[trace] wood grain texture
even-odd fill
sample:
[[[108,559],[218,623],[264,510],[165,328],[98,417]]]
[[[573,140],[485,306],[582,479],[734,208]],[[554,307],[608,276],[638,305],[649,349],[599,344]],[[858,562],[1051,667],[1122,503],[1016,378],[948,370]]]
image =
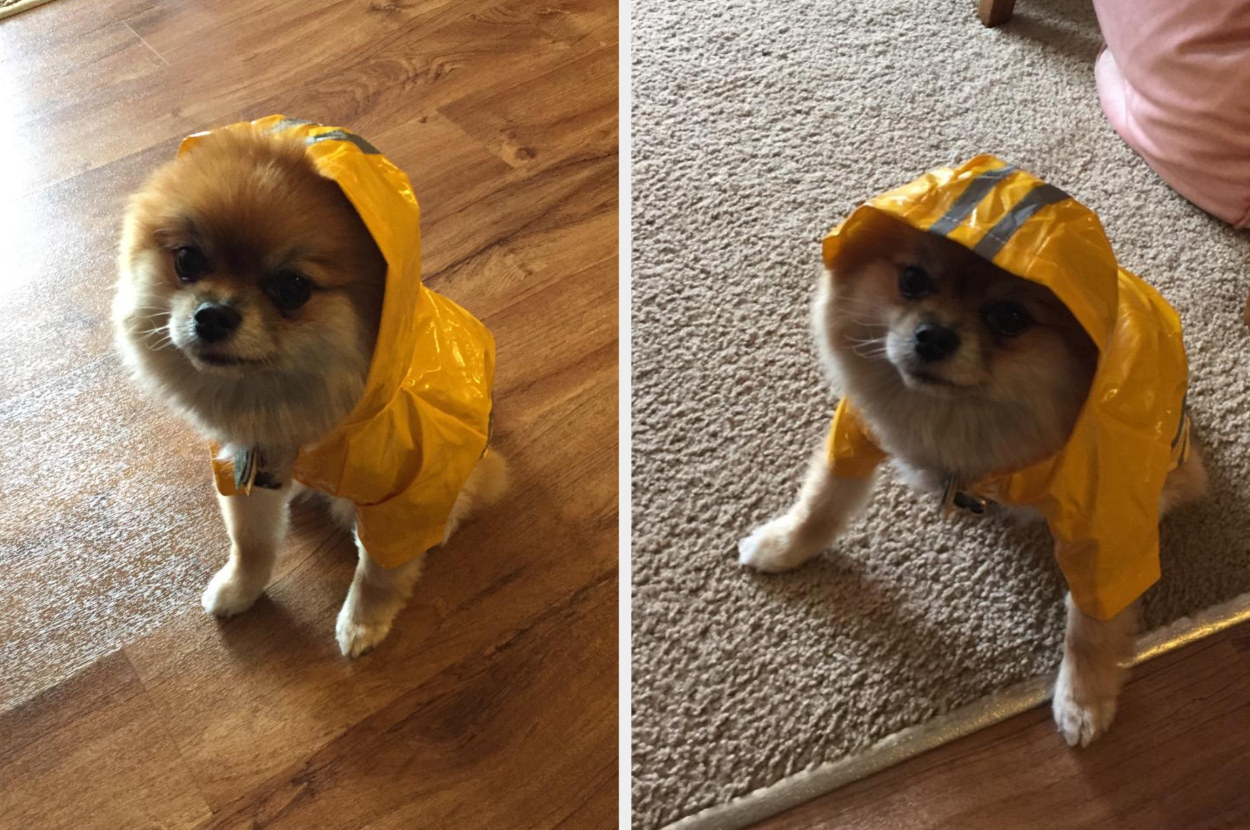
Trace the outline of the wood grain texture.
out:
[[[1057,736],[1047,707],[1038,708],[937,749],[755,825],[756,830],[794,830],[833,827],[861,830],[913,830],[941,828],[1044,830],[1061,827],[1067,830],[1188,830],[1250,827],[1250,642],[1250,625],[1243,625],[1139,666],[1124,692],[1116,722],[1108,734],[1084,750],[1070,750]]]
[[[10,126],[0,141],[0,167],[12,196],[0,210],[0,238],[14,265],[0,280],[12,321],[0,330],[0,552],[10,565],[0,577],[6,683],[0,684],[0,827],[607,827],[617,816],[617,222],[617,4],[600,0],[355,0],[175,3],[171,0],[62,0],[0,23],[0,114]],[[248,614],[220,623],[199,609],[199,588],[224,558],[228,543],[215,507],[203,444],[176,418],[138,396],[112,356],[108,316],[118,222],[125,197],[189,132],[273,112],[351,126],[408,172],[422,206],[424,279],[483,318],[498,346],[496,430],[515,482],[502,506],[432,553],[412,604],[377,651],[350,663],[339,656],[332,629],[354,566],[354,545],[311,504],[296,504],[287,552],[267,593]]]
[[[0,715],[0,825],[16,828],[69,827],[95,828],[192,826],[211,814],[128,661],[123,654],[114,653],[62,686],[51,689],[24,710]]]

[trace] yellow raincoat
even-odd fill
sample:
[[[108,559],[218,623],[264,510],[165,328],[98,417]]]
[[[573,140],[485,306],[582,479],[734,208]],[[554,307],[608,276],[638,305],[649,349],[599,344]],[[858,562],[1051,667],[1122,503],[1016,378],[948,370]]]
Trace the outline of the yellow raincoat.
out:
[[[1177,312],[1150,286],[1118,265],[1096,214],[1056,188],[987,154],[957,167],[937,169],[860,207],[822,241],[826,265],[869,213],[879,210],[916,228],[949,237],[1011,273],[1049,288],[1071,311],[1100,350],[1099,364],[1085,405],[1065,446],[1057,453],[1023,469],[999,473],[975,482],[955,482],[957,489],[986,500],[1038,509],[1046,518],[1055,541],[1055,554],[1077,605],[1089,616],[1109,620],[1159,579],[1159,501],[1166,475],[1186,459],[1190,425],[1186,413],[1187,364]],[[840,400],[827,441],[827,457],[835,476],[852,478],[868,476],[886,456],[849,399]]]
[[[301,448],[291,473],[302,484],[355,502],[359,540],[374,561],[385,567],[399,566],[441,542],[453,504],[486,447],[490,433],[495,352],[493,338],[484,325],[459,306],[422,285],[421,279],[418,205],[407,176],[360,137],[341,129],[274,116],[221,129],[288,131],[303,138],[316,169],[341,187],[375,240],[388,265],[379,333],[364,393],[348,417],[316,445]],[[240,485],[232,461],[213,458],[217,489],[226,496],[250,491],[251,479]],[[206,132],[185,138],[178,153],[191,152]]]

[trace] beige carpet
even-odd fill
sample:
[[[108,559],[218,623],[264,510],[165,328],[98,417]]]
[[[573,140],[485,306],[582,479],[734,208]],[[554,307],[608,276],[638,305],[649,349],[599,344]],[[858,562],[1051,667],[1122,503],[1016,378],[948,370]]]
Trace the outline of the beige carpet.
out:
[[[1147,622],[1154,627],[1250,590],[1250,512],[1243,498],[1250,478],[1250,332],[1239,319],[1250,281],[1250,239],[1211,219],[1168,189],[1112,132],[1097,104],[1092,67],[1101,41],[1088,0],[1020,0],[1015,22],[995,31],[981,28],[971,0],[634,1],[633,6],[633,787],[635,826],[649,830],[744,796],[809,768],[850,757],[894,733],[1054,669],[1062,630],[1061,583],[1042,530],[936,518],[934,507],[888,480],[872,510],[845,535],[835,552],[794,573],[774,577],[745,573],[735,565],[736,542],[751,526],[787,506],[808,453],[822,437],[833,402],[819,374],[806,323],[820,237],[858,203],[937,165],[992,151],[1047,178],[1099,212],[1122,262],[1157,286],[1181,310],[1191,355],[1193,409],[1210,457],[1214,495],[1164,524],[1164,581],[1147,595]]]

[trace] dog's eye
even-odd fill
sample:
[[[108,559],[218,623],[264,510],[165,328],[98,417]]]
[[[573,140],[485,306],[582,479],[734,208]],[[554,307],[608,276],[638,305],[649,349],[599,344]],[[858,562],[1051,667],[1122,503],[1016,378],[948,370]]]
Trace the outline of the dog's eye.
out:
[[[313,288],[312,282],[306,277],[298,272],[291,270],[276,273],[266,282],[264,289],[266,294],[280,311],[287,312],[293,311],[301,307],[310,299]]]
[[[922,267],[911,265],[901,267],[899,272],[898,289],[901,295],[907,299],[919,299],[933,293],[936,287],[932,279]]]
[[[1031,326],[1033,322],[1027,311],[1020,304],[1013,302],[992,303],[983,309],[983,317],[987,325],[992,332],[1003,337],[1017,337]]]
[[[209,264],[207,258],[199,249],[193,246],[182,246],[174,250],[173,259],[175,270],[178,277],[182,282],[193,282],[209,271]]]

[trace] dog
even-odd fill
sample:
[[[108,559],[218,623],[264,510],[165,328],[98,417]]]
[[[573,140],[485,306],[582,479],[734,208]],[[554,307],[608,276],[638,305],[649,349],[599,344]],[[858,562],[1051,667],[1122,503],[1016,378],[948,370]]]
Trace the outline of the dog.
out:
[[[1047,287],[1005,271],[967,245],[916,227],[884,211],[868,210],[824,265],[812,311],[812,324],[823,365],[881,450],[880,457],[890,455],[903,481],[923,492],[945,493],[946,500],[982,513],[987,504],[954,489],[951,482],[973,482],[1042,462],[1062,451],[1086,406],[1099,365],[1099,348],[1070,308]],[[1136,602],[1104,620],[1085,613],[1068,593],[1063,655],[1052,698],[1056,724],[1068,745],[1086,745],[1110,726],[1136,634]],[[837,438],[831,434],[830,448],[813,459],[796,501],[785,513],[761,525],[738,544],[739,564],[770,573],[794,568],[823,552],[870,499],[874,478],[868,469],[835,476]],[[1158,501],[1160,513],[1201,494],[1207,482],[1198,450],[1191,447],[1185,460],[1169,472]],[[973,177],[943,179],[918,186],[925,197]],[[1015,168],[990,168],[992,177],[1007,179]],[[984,191],[966,199],[965,216]],[[962,220],[957,201],[949,228]],[[1036,518],[1037,512],[1021,505],[1019,514]],[[1060,198],[1046,192],[1047,204]]]
[[[349,133],[277,116],[189,138],[178,157],[157,170],[127,202],[119,251],[119,280],[113,308],[116,343],[126,367],[148,392],[182,416],[215,446],[219,501],[231,542],[229,558],[202,592],[203,608],[223,618],[246,611],[266,588],[288,524],[288,505],[295,497],[321,490],[301,469],[318,467],[305,456],[329,442],[346,420],[356,421],[386,405],[372,399],[398,395],[398,380],[381,394],[378,362],[407,361],[410,356],[374,353],[408,335],[387,333],[388,327],[402,329],[406,308],[386,309],[390,293],[404,283],[388,283],[388,260],[340,181],[332,180],[313,153],[331,148],[357,166],[352,175],[408,184],[368,143]],[[335,628],[342,654],[353,658],[373,648],[386,636],[418,580],[424,549],[398,551],[383,565],[369,552],[360,518],[381,508],[353,501],[339,493],[325,493],[331,514],[345,529],[357,531],[358,564]],[[464,518],[502,498],[507,482],[506,464],[497,451],[475,449],[472,458],[456,460],[463,478],[449,486],[447,521],[430,523],[445,541]],[[416,227],[416,203],[399,194],[396,209]],[[379,445],[377,456],[399,454],[402,450]],[[386,520],[403,522],[402,504]],[[489,341],[487,369],[493,371],[493,341]],[[372,530],[372,537],[391,544],[391,536]],[[412,297],[424,286],[407,285]],[[371,482],[350,485],[363,492]]]

